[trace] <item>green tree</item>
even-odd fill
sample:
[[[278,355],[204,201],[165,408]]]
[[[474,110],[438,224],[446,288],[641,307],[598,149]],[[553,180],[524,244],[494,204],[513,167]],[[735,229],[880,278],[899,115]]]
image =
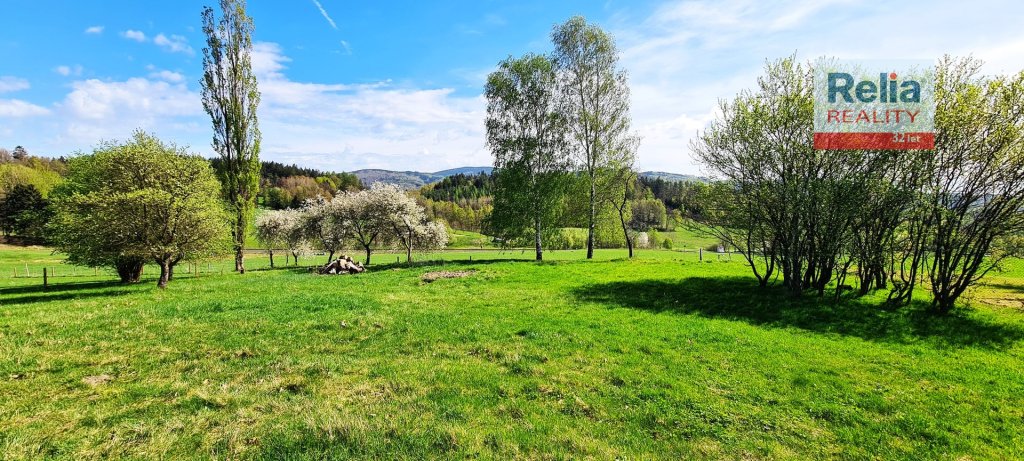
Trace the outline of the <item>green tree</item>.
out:
[[[13,187],[0,202],[0,227],[5,235],[15,234],[24,237],[39,238],[43,236],[43,230],[50,217],[47,201],[35,187],[29,184],[18,184]]]
[[[836,276],[843,277],[850,264],[847,253],[853,223],[860,211],[868,181],[882,165],[868,152],[814,150],[813,145],[813,101],[810,69],[790,58],[769,62],[755,92],[744,91],[731,102],[722,102],[720,118],[712,123],[693,145],[694,152],[707,168],[726,182],[714,194],[727,200],[715,200],[705,211],[703,223],[712,228],[712,234],[744,252],[761,285],[765,285],[777,261],[785,285],[794,296],[812,288],[822,296],[826,286]],[[761,256],[773,259],[764,261],[761,273],[757,263]]]
[[[639,139],[630,134],[629,90],[626,72],[618,68],[618,53],[613,38],[598,27],[587,23],[583,17],[577,16],[555,27],[551,37],[555,47],[554,56],[562,99],[567,117],[572,148],[588,181],[588,234],[587,259],[593,258],[595,225],[600,204],[609,200],[615,193],[616,181],[603,180],[601,175],[613,175],[630,164]]]
[[[995,267],[1008,253],[991,251],[995,242],[1024,232],[1024,87],[1024,72],[1012,76],[978,77],[981,62],[971,59],[955,59],[946,57],[940,63],[936,77],[936,144],[929,175],[922,194],[928,211],[926,215],[928,250],[932,258],[929,275],[933,297],[933,311],[945,315],[953,308],[958,297]]]
[[[552,61],[543,56],[528,54],[520,58],[509,58],[499,63],[498,70],[489,75],[485,90],[488,103],[486,124],[488,145],[494,157],[494,206],[488,225],[490,232],[507,244],[520,241],[526,229],[531,229],[536,261],[543,260],[542,235],[554,226],[559,211],[569,164],[565,154],[565,118],[558,108],[557,78]]]
[[[115,266],[125,282],[137,281],[142,262],[148,260],[160,265],[161,271],[158,286],[164,289],[172,276],[174,266],[183,259],[210,255],[222,248],[227,233],[225,212],[218,198],[220,186],[208,162],[201,157],[187,154],[185,149],[163,143],[155,137],[139,131],[126,144],[106,143],[91,154],[73,159],[69,168],[67,180],[52,193],[56,213],[50,227],[54,243],[59,250],[68,254],[71,262],[92,266]]]
[[[203,107],[211,117],[214,131],[213,147],[222,160],[218,173],[223,185],[223,193],[234,215],[231,229],[234,247],[236,271],[244,273],[244,250],[248,227],[258,194],[261,164],[259,158],[261,136],[258,126],[257,113],[260,97],[251,61],[253,21],[246,13],[246,0],[220,0],[221,18],[215,21],[213,8],[204,7],[202,14],[203,29],[207,44],[203,51],[204,76],[201,82]]]

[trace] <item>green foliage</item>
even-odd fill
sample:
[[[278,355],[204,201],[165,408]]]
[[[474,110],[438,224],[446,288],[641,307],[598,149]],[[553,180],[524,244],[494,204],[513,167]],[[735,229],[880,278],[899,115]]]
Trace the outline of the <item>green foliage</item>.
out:
[[[661,247],[664,249],[671,250],[673,247],[673,242],[670,238],[666,237],[662,240]]]
[[[464,199],[458,203],[446,201],[435,201],[431,199],[420,197],[419,201],[425,208],[430,219],[440,219],[446,221],[453,229],[465,230],[475,232],[481,232],[485,218],[490,215],[493,208],[491,196],[473,200]]]
[[[665,205],[661,200],[655,199],[644,199],[633,201],[630,206],[632,218],[630,222],[631,228],[641,231],[646,231],[653,228],[662,229],[666,227],[666,209]]]
[[[256,112],[261,99],[251,61],[253,21],[246,13],[246,0],[220,0],[221,19],[215,23],[213,8],[204,7],[202,14],[203,30],[207,45],[203,50],[202,102],[205,110],[211,116],[214,131],[213,147],[223,161],[217,171],[222,183],[223,194],[234,214],[231,229],[236,257],[236,271],[244,272],[244,247],[258,192],[261,166],[259,158],[261,137]]]
[[[556,228],[544,236],[547,248],[554,250],[573,250],[586,248],[587,236],[587,230],[582,228]]]
[[[446,177],[440,181],[424,186],[420,189],[420,196],[435,201],[445,201],[461,204],[479,200],[492,195],[494,190],[494,175],[481,172],[474,175],[468,175],[461,173]]]
[[[48,196],[50,191],[62,181],[60,172],[51,169],[48,163],[41,163],[35,164],[29,161],[18,163],[0,163],[0,199],[5,196],[18,185],[27,185],[32,187],[40,193],[44,199]]]
[[[44,229],[51,215],[47,201],[35,187],[29,184],[16,184],[0,201],[0,228],[5,235],[13,234],[24,237],[37,238],[42,238]]]
[[[188,155],[184,149],[164,144],[153,136],[137,131],[129,142],[121,143],[106,143],[91,154],[74,158],[70,163],[67,180],[51,194],[56,213],[49,227],[52,239],[60,250],[67,254],[72,263],[90,266],[119,266],[126,258],[136,261],[154,261],[169,270],[182,259],[202,257],[217,253],[224,248],[226,216],[218,198],[220,187],[208,162],[201,157]],[[167,279],[161,278],[160,283],[165,286]]]
[[[618,52],[613,38],[599,27],[588,22],[582,16],[576,16],[553,28],[551,39],[555,48],[552,57],[559,78],[562,106],[567,120],[569,147],[587,183],[587,200],[588,250],[588,258],[592,257],[600,204],[619,198],[623,182],[618,179],[622,172],[632,170],[639,139],[630,132],[630,94],[627,73],[618,67]]]
[[[565,154],[565,115],[559,108],[558,78],[553,62],[545,56],[528,54],[518,58],[509,58],[499,63],[498,70],[488,76],[485,93],[488,102],[486,124],[488,145],[494,158],[494,207],[487,223],[487,232],[497,237],[504,243],[527,241],[534,247],[536,260],[543,260],[543,235],[556,224],[567,182],[569,160]]]

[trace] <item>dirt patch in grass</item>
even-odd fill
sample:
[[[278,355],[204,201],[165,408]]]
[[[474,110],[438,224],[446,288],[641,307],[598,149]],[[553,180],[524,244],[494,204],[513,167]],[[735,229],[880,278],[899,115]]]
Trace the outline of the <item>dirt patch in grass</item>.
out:
[[[109,382],[113,379],[110,375],[104,374],[100,374],[102,375],[88,376],[81,379],[83,383],[93,387],[99,386],[105,384]]]
[[[425,282],[430,283],[440,279],[457,278],[461,278],[468,277],[478,272],[474,270],[468,270],[466,271],[437,271],[425,273],[421,276],[421,280]]]

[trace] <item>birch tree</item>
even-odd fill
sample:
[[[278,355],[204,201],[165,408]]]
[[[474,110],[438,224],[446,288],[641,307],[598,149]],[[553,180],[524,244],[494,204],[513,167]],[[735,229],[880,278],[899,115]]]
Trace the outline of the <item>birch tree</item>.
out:
[[[630,133],[630,109],[628,81],[626,72],[618,68],[618,52],[612,37],[595,25],[587,23],[583,17],[577,16],[555,27],[551,37],[555,47],[553,58],[558,78],[562,105],[567,117],[572,151],[588,183],[587,258],[593,258],[595,226],[599,205],[609,200],[615,190],[613,181],[602,181],[602,175],[614,175],[621,166],[628,165],[639,140]]]
[[[498,69],[489,75],[485,91],[488,103],[486,124],[487,142],[494,158],[495,178],[494,207],[488,225],[491,232],[505,243],[518,242],[526,229],[531,229],[536,261],[543,260],[543,235],[555,222],[564,192],[569,163],[565,153],[565,118],[558,106],[557,80],[553,62],[545,56],[529,54],[519,58],[509,58],[499,63]]]

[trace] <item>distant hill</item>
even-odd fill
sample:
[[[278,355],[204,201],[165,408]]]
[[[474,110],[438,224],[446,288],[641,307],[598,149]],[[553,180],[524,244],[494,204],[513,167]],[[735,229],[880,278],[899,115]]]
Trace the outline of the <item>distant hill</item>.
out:
[[[406,189],[415,189],[442,178],[431,173],[427,173],[408,171],[396,171],[377,169],[364,169],[351,172],[360,179],[364,186],[368,187],[375,183],[380,182],[395,184]]]
[[[666,181],[677,182],[687,182],[691,181],[702,182],[709,182],[708,178],[693,175],[672,173],[657,171],[647,171],[639,173],[641,176],[653,179],[662,179]]]
[[[489,173],[494,169],[488,165],[479,167],[462,167],[430,173],[407,171],[396,171],[377,169],[365,169],[352,172],[368,187],[377,182],[382,182],[396,184],[405,189],[416,189],[428,184],[439,181],[447,177],[462,173],[468,175],[483,172]]]
[[[351,172],[359,178],[364,185],[368,187],[377,182],[383,182],[396,184],[405,189],[416,189],[428,184],[433,183],[457,174],[474,175],[481,172],[490,174],[494,169],[489,166],[479,166],[477,167],[462,167],[444,170],[431,173],[408,171],[397,171],[378,169],[364,169]],[[660,178],[666,181],[707,181],[707,178],[685,174],[680,174],[656,171],[648,171],[640,173],[643,177],[654,178]]]
[[[452,176],[457,174],[474,175],[482,172],[490,175],[494,168],[490,166],[481,166],[479,167],[463,167],[439,171],[432,174],[437,176],[444,177]]]

